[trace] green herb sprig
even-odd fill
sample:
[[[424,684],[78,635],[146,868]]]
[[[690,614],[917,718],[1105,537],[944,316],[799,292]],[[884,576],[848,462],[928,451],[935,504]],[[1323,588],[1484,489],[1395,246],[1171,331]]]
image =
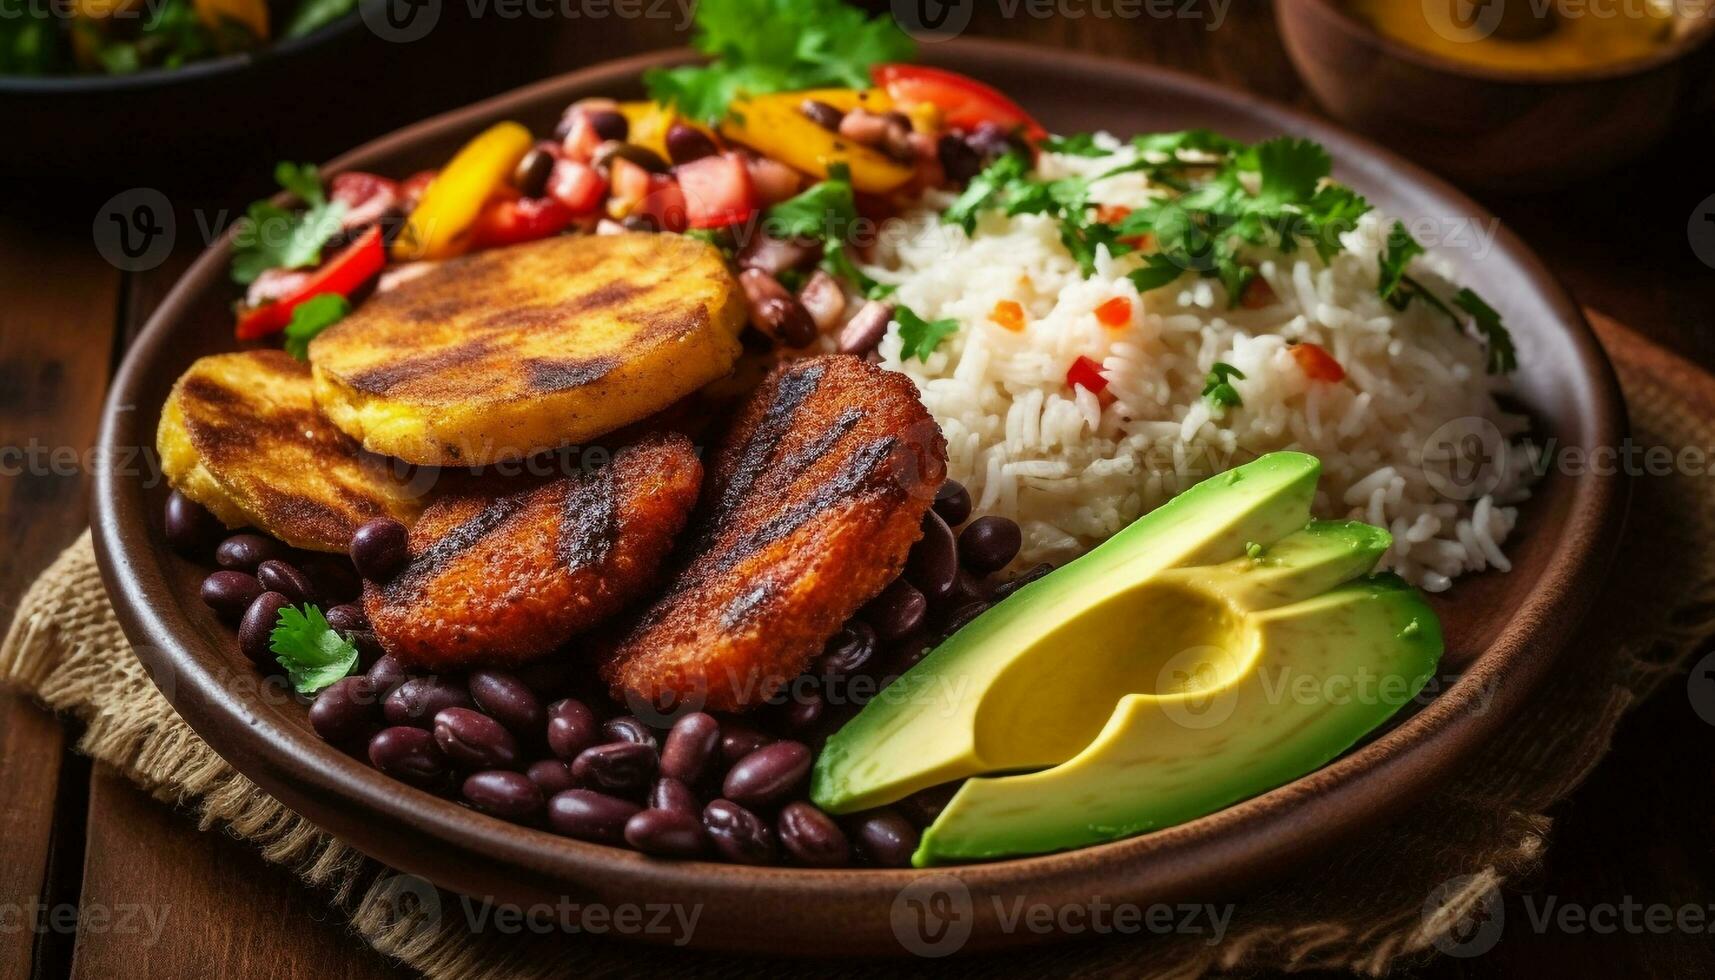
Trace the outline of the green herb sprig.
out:
[[[293,212],[265,200],[252,202],[234,235],[231,278],[241,284],[251,283],[263,272],[272,268],[298,268],[312,266],[320,262],[323,247],[338,230],[346,209],[345,203],[327,200],[316,165],[282,162],[276,166],[275,177],[281,187],[301,199],[307,205],[303,211]]]
[[[270,635],[270,648],[296,691],[302,694],[312,694],[350,674],[358,659],[358,651],[351,642],[331,628],[320,609],[306,602],[301,608],[288,606],[281,609],[275,626]]]
[[[902,362],[914,357],[925,362],[945,339],[960,328],[957,320],[948,318],[926,321],[908,307],[900,306],[894,310],[893,319],[900,325],[899,334],[902,345],[900,357]]]

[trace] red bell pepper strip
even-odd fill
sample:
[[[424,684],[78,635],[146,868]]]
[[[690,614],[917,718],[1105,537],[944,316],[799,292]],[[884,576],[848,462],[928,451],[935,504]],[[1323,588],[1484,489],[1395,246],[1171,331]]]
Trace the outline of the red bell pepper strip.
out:
[[[994,88],[958,73],[924,66],[907,64],[884,64],[873,67],[871,73],[876,85],[886,90],[895,103],[907,107],[926,102],[938,107],[948,128],[969,131],[984,122],[997,124],[1009,130],[1019,131],[1033,144],[1046,137],[1047,130],[1018,104]]]
[[[235,333],[239,340],[254,340],[282,330],[290,323],[294,308],[316,295],[335,293],[347,297],[380,273],[385,264],[386,255],[382,232],[378,225],[362,233],[356,241],[310,274],[300,289],[276,301],[241,312]]]

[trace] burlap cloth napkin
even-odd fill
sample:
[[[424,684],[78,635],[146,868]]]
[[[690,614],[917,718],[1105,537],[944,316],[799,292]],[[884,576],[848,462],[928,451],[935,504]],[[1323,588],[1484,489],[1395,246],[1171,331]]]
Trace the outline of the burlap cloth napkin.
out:
[[[1637,478],[1628,540],[1600,606],[1625,614],[1593,617],[1584,626],[1575,668],[1557,671],[1523,712],[1463,772],[1397,820],[1319,860],[1315,869],[1238,902],[1221,943],[1211,945],[1207,934],[1137,935],[982,958],[923,963],[940,974],[1191,976],[1215,970],[1343,968],[1373,975],[1462,943],[1497,888],[1534,870],[1549,843],[1549,807],[1570,792],[1603,755],[1621,715],[1664,680],[1680,675],[1687,660],[1715,631],[1715,519],[1707,476],[1677,473]],[[125,773],[140,786],[195,817],[205,831],[229,833],[254,845],[263,859],[291,866],[310,887],[322,890],[363,941],[431,977],[598,975],[660,970],[717,975],[753,975],[766,965],[583,937],[473,933],[465,916],[426,914],[424,903],[401,900],[400,878],[274,801],[212,752],[170,708],[132,655],[105,596],[86,533],[31,587],[0,650],[0,678],[84,723],[79,750]],[[1715,448],[1715,379],[1599,316],[1598,328],[1618,367],[1639,446]],[[877,968],[849,964],[826,968],[841,975]],[[885,964],[879,969],[895,975],[911,964]],[[793,973],[817,972],[800,962]]]

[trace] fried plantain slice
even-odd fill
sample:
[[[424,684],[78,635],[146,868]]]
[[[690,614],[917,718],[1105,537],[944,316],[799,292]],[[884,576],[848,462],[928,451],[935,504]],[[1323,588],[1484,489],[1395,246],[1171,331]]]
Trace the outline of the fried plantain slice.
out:
[[[421,508],[420,495],[433,475],[366,453],[316,411],[309,368],[280,350],[258,350],[201,357],[178,379],[164,406],[157,432],[157,446],[168,482],[231,527],[253,526],[297,548],[344,553],[356,528],[368,520],[386,515],[410,524]]]
[[[718,249],[696,239],[673,234],[566,235],[449,260],[372,298],[310,343],[318,404],[336,424],[370,450],[421,464],[485,466],[591,440],[651,415],[730,371],[741,348],[737,338],[747,318],[744,298]]]
[[[523,663],[551,653],[572,636],[598,625],[655,584],[662,565],[695,506],[702,478],[702,466],[688,438],[673,433],[652,435],[615,453],[612,460],[589,475],[560,476],[532,488],[508,493],[460,493],[439,499],[426,510],[410,534],[411,563],[389,583],[365,583],[364,605],[374,632],[386,650],[409,664],[434,669]]]
[[[946,469],[945,441],[908,378],[848,356],[823,356],[778,367],[740,412],[715,459],[683,565],[660,599],[603,652],[601,669],[615,696],[664,708],[698,704],[719,711],[755,706],[800,672],[847,619],[899,575]]]

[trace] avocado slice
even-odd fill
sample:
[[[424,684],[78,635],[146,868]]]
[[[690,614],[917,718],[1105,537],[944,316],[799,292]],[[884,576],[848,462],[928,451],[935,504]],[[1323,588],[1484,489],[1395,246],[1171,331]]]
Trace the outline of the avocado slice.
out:
[[[1307,454],[1274,453],[1197,485],[1068,566],[1009,597],[932,652],[830,739],[813,772],[812,800],[835,813],[883,805],[926,787],[973,775],[924,835],[915,860],[920,865],[1058,850],[1121,837],[1189,820],[1296,778],[1338,755],[1413,697],[1436,666],[1443,645],[1437,619],[1418,593],[1393,576],[1365,577],[1392,543],[1386,531],[1359,523],[1309,521],[1319,464]],[[1363,685],[1357,696],[1336,696],[1340,685]]]

